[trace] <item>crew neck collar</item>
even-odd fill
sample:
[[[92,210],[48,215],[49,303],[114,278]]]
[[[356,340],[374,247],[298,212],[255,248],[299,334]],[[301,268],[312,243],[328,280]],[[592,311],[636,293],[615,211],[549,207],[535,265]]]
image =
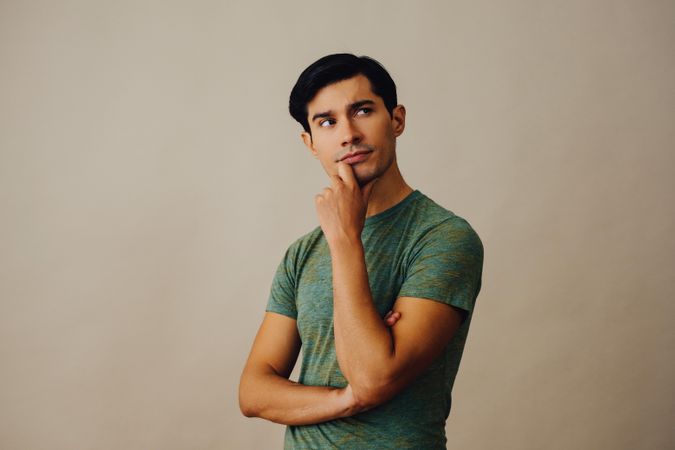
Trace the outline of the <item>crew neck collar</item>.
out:
[[[364,228],[372,225],[395,214],[405,207],[408,204],[414,200],[422,195],[422,194],[419,190],[415,189],[402,200],[389,208],[374,215],[366,218],[364,224]]]

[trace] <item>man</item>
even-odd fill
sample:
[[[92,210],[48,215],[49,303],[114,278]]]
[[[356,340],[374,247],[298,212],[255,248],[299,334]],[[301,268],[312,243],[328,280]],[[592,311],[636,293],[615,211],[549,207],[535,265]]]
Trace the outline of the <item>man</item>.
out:
[[[314,198],[320,226],[292,243],[276,271],[266,311],[240,381],[240,406],[244,415],[286,424],[285,449],[446,449],[445,422],[451,408],[451,393],[481,283],[483,245],[467,221],[440,206],[404,181],[396,161],[396,139],[405,129],[405,107],[397,104],[395,84],[385,69],[372,58],[337,53],[320,59],[303,71],[291,93],[289,108],[292,116],[303,126],[302,140],[330,177],[330,185]],[[303,352],[299,383],[288,380],[302,346]]]

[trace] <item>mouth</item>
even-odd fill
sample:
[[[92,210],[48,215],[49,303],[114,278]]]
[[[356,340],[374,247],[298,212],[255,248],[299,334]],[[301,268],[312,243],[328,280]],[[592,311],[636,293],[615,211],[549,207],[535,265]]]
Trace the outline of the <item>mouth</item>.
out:
[[[365,151],[361,152],[351,153],[344,156],[341,160],[341,161],[346,163],[349,164],[355,164],[367,159],[371,151]]]
[[[362,161],[368,157],[368,154],[372,153],[373,149],[368,148],[367,149],[359,150],[348,153],[342,156],[339,160],[350,164]]]

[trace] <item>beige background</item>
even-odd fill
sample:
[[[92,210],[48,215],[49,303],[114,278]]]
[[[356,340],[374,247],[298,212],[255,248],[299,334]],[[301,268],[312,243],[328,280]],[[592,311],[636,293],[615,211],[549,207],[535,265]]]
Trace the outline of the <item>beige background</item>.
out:
[[[398,143],[399,164],[409,184],[470,221],[485,244],[484,284],[454,392],[453,409],[447,427],[450,450],[664,449],[675,447],[674,293],[675,234],[675,1],[522,1],[158,2],[2,1],[0,7],[0,443],[2,450],[83,449],[281,449],[284,426],[242,417],[237,404],[238,378],[264,310],[273,272],[288,244],[318,224],[312,198],[327,182],[324,172],[299,141],[299,127],[285,111],[290,88],[304,67],[327,52],[348,51],[377,57],[392,73],[408,111],[407,130]]]

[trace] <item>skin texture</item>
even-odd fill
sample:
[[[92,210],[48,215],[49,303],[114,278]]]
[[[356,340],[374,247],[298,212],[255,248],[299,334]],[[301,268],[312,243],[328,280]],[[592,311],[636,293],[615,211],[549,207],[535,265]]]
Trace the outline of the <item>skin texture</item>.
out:
[[[319,221],[331,253],[333,274],[335,347],[339,366],[349,384],[344,388],[306,386],[287,380],[297,359],[301,344],[295,320],[279,314],[266,313],[241,377],[240,388],[240,406],[244,414],[290,425],[311,424],[353,415],[374,407],[392,398],[430,365],[448,343],[461,323],[461,314],[453,307],[433,300],[405,297],[397,298],[391,312],[383,320],[375,310],[369,286],[363,247],[360,238],[365,218],[391,208],[414,190],[404,182],[396,161],[396,139],[405,129],[405,108],[400,104],[389,114],[381,98],[374,94],[366,77],[359,75],[322,88],[307,106],[311,134],[303,131],[301,138],[313,156],[319,160],[330,180],[330,185],[314,197]],[[364,160],[349,164],[341,158],[358,151],[368,152]]]

